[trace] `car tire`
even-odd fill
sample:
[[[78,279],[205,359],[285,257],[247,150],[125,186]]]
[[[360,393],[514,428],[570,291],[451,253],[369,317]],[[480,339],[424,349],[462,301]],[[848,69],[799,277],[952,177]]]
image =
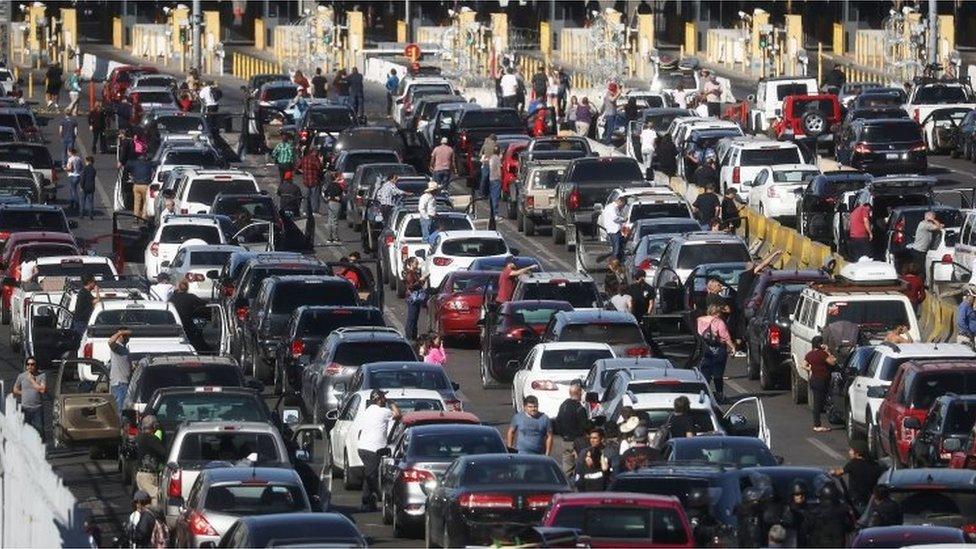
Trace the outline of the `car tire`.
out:
[[[402,279],[398,278],[396,281],[396,293],[397,297],[403,299],[406,295],[406,288],[405,283]]]
[[[523,231],[526,236],[535,236],[537,231],[536,224],[534,220],[529,216],[524,216],[523,227]]]
[[[760,357],[758,369],[760,386],[762,390],[772,390],[777,388],[776,380],[770,372],[766,362],[762,357]]]
[[[759,379],[761,366],[758,360],[756,360],[750,346],[746,345],[747,357],[747,369],[748,379],[753,380]]]
[[[382,514],[382,524],[389,525],[393,523],[392,515],[386,492],[384,491],[382,494],[381,504]]]
[[[807,391],[806,382],[800,378],[794,367],[790,374],[791,380],[791,393],[793,404],[805,404],[807,400]]]
[[[514,203],[510,203],[510,208],[516,208],[515,219],[515,224],[518,231],[524,232],[524,228],[525,216],[521,210],[520,211]]]
[[[867,449],[868,455],[874,459],[878,459],[881,455],[879,435],[877,427],[868,414],[867,434],[866,432],[867,442]]]
[[[802,124],[805,134],[809,137],[817,138],[828,130],[827,121],[823,114],[819,112],[809,112],[804,115],[802,119]]]
[[[555,223],[552,228],[552,235],[554,244],[560,245],[566,243],[566,235],[565,230]]]
[[[517,204],[514,199],[514,197],[510,197],[507,203],[507,218],[510,220],[516,220],[518,215],[518,211]]]
[[[344,463],[346,464],[343,479],[343,486],[345,490],[352,491],[361,489],[361,480],[356,478],[356,477],[349,465],[348,453],[344,452],[345,458]]]
[[[900,462],[897,451],[896,440],[893,433],[890,433],[888,439],[889,437],[889,447],[890,451],[889,455],[890,459],[891,467],[894,470],[903,469],[905,465]]]
[[[394,537],[399,538],[406,538],[411,537],[405,526],[400,518],[400,515],[396,507],[395,500],[392,505],[391,518],[391,522],[393,527]]]

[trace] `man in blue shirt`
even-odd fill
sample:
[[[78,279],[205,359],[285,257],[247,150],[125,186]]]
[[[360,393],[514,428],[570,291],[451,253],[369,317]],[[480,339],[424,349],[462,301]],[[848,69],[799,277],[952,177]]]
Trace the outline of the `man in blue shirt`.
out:
[[[957,342],[972,345],[974,334],[976,334],[976,311],[973,307],[974,299],[976,292],[969,290],[963,297],[962,301],[958,307],[956,313],[956,320]]]
[[[507,434],[507,443],[509,447],[513,447],[520,453],[543,455],[550,455],[553,442],[553,433],[550,419],[538,410],[538,398],[532,395],[523,398],[523,410],[515,414],[512,419]]]
[[[396,69],[391,69],[390,73],[386,81],[385,86],[387,93],[387,110],[388,114],[392,114],[392,109],[394,97],[399,86],[400,79],[397,75]]]

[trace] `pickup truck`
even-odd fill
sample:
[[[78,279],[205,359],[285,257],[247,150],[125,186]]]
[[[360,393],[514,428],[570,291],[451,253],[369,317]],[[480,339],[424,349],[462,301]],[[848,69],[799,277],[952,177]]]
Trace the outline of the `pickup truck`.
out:
[[[575,158],[567,167],[562,179],[556,186],[555,206],[553,213],[553,239],[556,244],[565,244],[567,249],[574,249],[578,225],[583,233],[591,233],[597,204],[604,204],[609,193],[619,187],[629,187],[650,186],[643,177],[644,173],[636,159],[627,157]]]
[[[458,174],[462,174],[466,176],[470,185],[477,181],[481,165],[479,155],[483,142],[489,135],[510,134],[526,134],[526,128],[517,111],[510,108],[493,108],[491,109],[479,109],[462,111],[456,121],[451,144],[455,150],[455,161]]]
[[[940,81],[915,85],[909,97],[905,109],[911,118],[923,125],[923,138],[929,151],[935,153],[941,152],[940,140],[936,139],[937,128],[944,128],[951,124],[951,120],[931,116],[935,111],[947,109],[960,109],[971,110],[976,108],[976,95],[969,84],[957,81]]]

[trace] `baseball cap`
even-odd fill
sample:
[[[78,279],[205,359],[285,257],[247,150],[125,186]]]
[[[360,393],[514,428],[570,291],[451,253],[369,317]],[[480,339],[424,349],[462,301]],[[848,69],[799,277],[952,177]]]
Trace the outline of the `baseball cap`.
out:
[[[143,502],[147,502],[151,501],[151,498],[147,492],[143,490],[137,490],[134,494],[132,500],[134,503]]]
[[[644,443],[648,442],[649,437],[648,430],[644,425],[640,425],[634,429],[632,436],[636,442]]]

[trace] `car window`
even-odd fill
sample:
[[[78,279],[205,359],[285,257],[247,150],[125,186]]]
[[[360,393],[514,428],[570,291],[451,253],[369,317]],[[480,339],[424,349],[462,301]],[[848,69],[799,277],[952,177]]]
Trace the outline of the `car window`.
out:
[[[543,351],[539,364],[541,370],[576,370],[587,369],[597,360],[608,358],[613,358],[613,353],[608,349],[553,349]]]
[[[270,463],[287,461],[284,456],[280,456],[273,436],[265,433],[231,432],[208,432],[206,433],[187,433],[183,439],[179,454],[179,464],[185,466],[200,466],[211,461],[225,461],[233,463],[246,459],[252,454],[257,454],[257,463]]]
[[[229,257],[234,252],[228,251],[223,251],[210,250],[206,251],[194,251],[190,252],[190,266],[220,266],[224,265]]]
[[[572,324],[565,327],[560,335],[559,341],[601,342],[612,345],[627,344],[645,344],[642,332],[636,323],[617,323],[596,322],[589,324]]]
[[[478,257],[496,255],[501,255],[507,253],[508,249],[503,239],[495,238],[466,238],[464,239],[454,239],[445,241],[441,247],[441,254],[460,257]]]
[[[802,163],[802,158],[800,154],[799,149],[795,147],[783,148],[775,148],[753,150],[751,149],[742,150],[740,158],[740,166],[767,166],[781,164],[795,164]]]
[[[664,545],[671,544],[681,545],[689,542],[685,528],[680,516],[674,509],[662,508],[624,507],[603,504],[599,506],[587,507],[574,505],[570,506],[561,506],[551,526],[580,529],[582,534],[598,539],[624,539],[645,540],[651,543]]]
[[[157,118],[155,123],[157,127],[161,132],[182,133],[187,133],[195,131],[204,131],[204,124],[202,119],[190,116],[165,116]]]
[[[223,163],[219,156],[214,151],[207,149],[200,149],[198,150],[176,150],[170,151],[165,154],[165,164],[174,165],[181,165],[196,166],[204,168],[218,168],[222,167]]]
[[[359,405],[361,398],[359,394],[352,396],[346,403],[339,415],[339,419],[344,420],[352,420],[359,409]]]
[[[592,183],[596,184],[608,181],[618,182],[623,181],[643,181],[643,175],[636,161],[629,161],[595,161],[579,162],[574,165],[571,172],[571,180],[576,183],[583,184]]]
[[[437,228],[442,225],[444,231],[471,230],[474,228],[469,218],[460,216],[439,216],[432,225],[432,229]],[[403,226],[403,237],[408,238],[421,238],[422,234],[420,222],[420,218],[412,218],[407,221],[405,228]]]
[[[917,408],[929,408],[936,398],[948,393],[961,394],[972,394],[972,388],[976,387],[976,371],[952,371],[920,374],[916,379],[912,389],[914,394],[912,398],[911,406]]]
[[[313,280],[300,282],[279,284],[281,287],[275,289],[271,309],[272,313],[288,313],[303,305],[314,306],[354,306],[358,304],[358,296],[352,285],[329,282],[320,284]]]
[[[173,325],[178,323],[174,313],[168,310],[148,309],[132,309],[126,308],[99,312],[94,320],[93,325],[117,325],[138,326],[161,325]]]
[[[165,225],[162,229],[159,242],[166,244],[182,244],[191,239],[199,239],[208,244],[221,244],[221,241],[219,229],[213,225],[202,225],[179,224],[175,225]]]
[[[408,388],[435,390],[447,390],[450,386],[449,381],[446,374],[442,371],[430,370],[379,370],[368,372],[369,388],[389,389]]]
[[[207,392],[174,394],[162,396],[157,403],[152,413],[163,423],[179,424],[185,422],[218,421],[254,421],[263,422],[270,421],[265,408],[257,403],[253,395],[212,391]]]
[[[878,333],[889,330],[899,325],[911,326],[909,319],[910,306],[905,302],[898,300],[871,300],[869,301],[839,301],[831,303],[827,308],[827,325],[840,320],[850,321],[861,326],[862,330]]]
[[[505,445],[497,434],[480,430],[473,432],[455,432],[419,433],[411,436],[407,450],[407,456],[418,458],[424,457],[439,459],[453,459],[470,454],[507,453]]]
[[[229,386],[234,387],[242,386],[243,378],[238,366],[192,366],[154,367],[150,366],[136,370],[142,372],[139,402],[146,402],[156,390],[163,387]]]
[[[22,211],[8,210],[0,212],[0,230],[9,232],[26,231],[38,231],[69,232],[64,216],[60,211]]]
[[[347,366],[356,366],[371,362],[388,361],[415,361],[417,357],[408,343],[401,341],[358,341],[354,342],[346,342],[338,346],[332,361]]]
[[[190,185],[186,200],[188,202],[200,203],[208,205],[212,204],[217,195],[221,193],[238,194],[254,193],[258,191],[257,187],[254,182],[248,179],[237,179],[229,180],[216,178],[195,178]]]
[[[394,398],[392,397],[388,399],[399,408],[404,413],[419,411],[443,411],[443,401],[424,398]]]
[[[101,279],[114,278],[114,274],[110,265],[103,263],[85,263],[80,262],[67,262],[56,264],[50,264],[38,265],[35,270],[35,275],[40,277],[51,276],[59,276],[76,278],[89,274]]]
[[[718,263],[747,262],[751,260],[747,248],[740,241],[731,243],[709,243],[681,246],[675,268],[680,269],[691,269],[703,263]]]
[[[543,462],[536,461],[519,463],[506,460],[504,461],[483,461],[474,466],[470,466],[465,468],[462,484],[472,486],[502,484],[541,484],[566,485],[565,477],[557,467],[555,461]]]
[[[170,104],[175,103],[175,99],[171,92],[165,92],[161,91],[157,92],[147,92],[144,91],[140,92],[134,92],[132,95],[136,96],[139,103],[161,103]]]
[[[526,300],[553,300],[569,302],[574,308],[591,308],[599,305],[600,297],[596,285],[591,281],[581,282],[557,281],[547,282],[527,283],[523,285],[523,289],[519,295],[519,299]]]
[[[220,486],[211,486],[204,501],[204,508],[215,513],[234,516],[264,515],[268,514],[300,512],[308,510],[303,489],[299,486],[291,485],[274,485],[255,480],[242,485]]]

